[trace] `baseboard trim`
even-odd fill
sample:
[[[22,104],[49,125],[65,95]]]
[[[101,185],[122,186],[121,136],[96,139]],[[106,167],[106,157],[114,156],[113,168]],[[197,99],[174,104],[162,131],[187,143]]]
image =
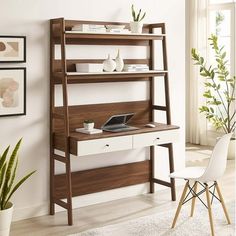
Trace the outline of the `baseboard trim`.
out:
[[[102,203],[116,200],[124,198],[137,196],[143,194],[145,194],[149,192],[149,183],[144,183],[146,184],[140,184],[121,188],[109,190],[101,192],[74,197],[73,200],[73,209],[87,206]],[[14,208],[13,217],[13,221],[17,221],[46,215],[50,214],[49,213],[49,202],[44,202],[44,203],[36,205],[26,207],[18,208]],[[156,190],[158,191],[167,190],[166,186],[156,185]],[[65,210],[65,209],[60,207],[56,205],[56,212],[66,211]],[[183,182],[177,180],[176,184],[177,186],[183,184]]]

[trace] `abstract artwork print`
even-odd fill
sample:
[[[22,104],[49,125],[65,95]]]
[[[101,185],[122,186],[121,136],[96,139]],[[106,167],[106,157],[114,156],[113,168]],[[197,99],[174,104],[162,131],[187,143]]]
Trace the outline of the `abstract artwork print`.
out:
[[[0,68],[0,116],[20,115],[24,115],[25,113],[25,100],[26,96],[25,92],[26,88],[26,68]]]
[[[0,63],[3,62],[25,62],[26,60],[26,37],[22,36],[0,36]]]

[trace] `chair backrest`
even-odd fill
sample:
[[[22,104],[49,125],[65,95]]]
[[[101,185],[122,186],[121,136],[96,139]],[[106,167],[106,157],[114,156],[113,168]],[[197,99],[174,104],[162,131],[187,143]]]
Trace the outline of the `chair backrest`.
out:
[[[217,142],[212,152],[211,157],[209,161],[208,165],[204,173],[200,178],[201,181],[205,183],[208,182],[212,181],[216,181],[217,179],[223,175],[226,168],[227,160],[228,148],[232,133],[228,133],[228,134],[223,135]]]

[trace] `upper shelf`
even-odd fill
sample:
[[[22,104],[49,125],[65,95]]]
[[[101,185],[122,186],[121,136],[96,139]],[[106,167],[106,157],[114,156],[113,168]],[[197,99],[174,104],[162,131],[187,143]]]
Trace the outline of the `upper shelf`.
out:
[[[140,34],[128,33],[88,33],[76,31],[65,31],[65,34],[66,44],[85,45],[129,45],[144,46],[148,46],[150,45],[150,41],[155,40],[163,40],[165,36],[165,34],[154,34],[144,33]],[[60,36],[59,32],[55,32],[54,35],[54,39],[55,43],[60,44]]]
[[[69,72],[66,73],[67,77],[67,82],[70,83],[87,83],[106,82],[119,82],[144,80],[148,80],[151,77],[160,76],[164,76],[167,72],[168,71],[160,70],[152,70],[148,71],[130,72],[110,72],[90,73]],[[54,80],[56,84],[58,84],[62,83],[62,79],[63,75],[61,72],[57,72],[55,73],[54,74]]]
[[[162,40],[165,35],[163,34],[154,34],[144,33],[140,34],[130,33],[89,33],[77,31],[65,31],[66,38],[74,38],[78,39],[83,38],[89,39],[93,38],[100,39],[120,39],[141,40]]]

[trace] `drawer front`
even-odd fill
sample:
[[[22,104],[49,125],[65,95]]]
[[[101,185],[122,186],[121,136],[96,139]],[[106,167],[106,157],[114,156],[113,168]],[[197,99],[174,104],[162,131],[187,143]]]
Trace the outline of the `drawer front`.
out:
[[[78,156],[82,156],[94,154],[105,153],[110,152],[123,150],[132,149],[132,136],[123,136],[121,137],[116,137],[100,139],[95,140],[81,141],[77,142],[77,154]]]
[[[175,130],[171,130],[156,132],[147,133],[139,134],[133,136],[133,148],[137,148],[151,146],[161,144],[176,142],[178,139],[179,130],[177,129]]]

